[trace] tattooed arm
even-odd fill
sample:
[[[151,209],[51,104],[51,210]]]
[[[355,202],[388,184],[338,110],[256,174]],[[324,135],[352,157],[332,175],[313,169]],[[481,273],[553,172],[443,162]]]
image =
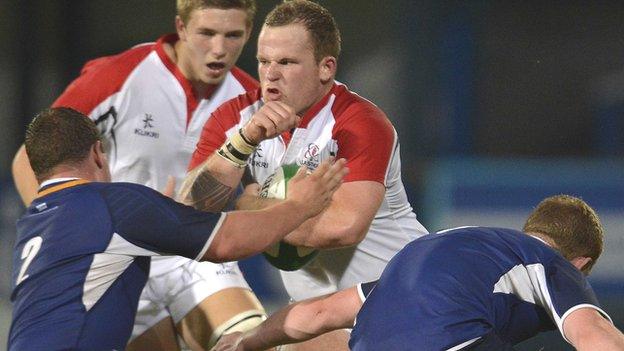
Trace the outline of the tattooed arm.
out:
[[[208,211],[217,212],[223,210],[234,195],[234,190],[240,181],[243,174],[243,169],[238,168],[214,153],[209,159],[188,173],[181,187],[178,199],[178,201],[203,211]]]
[[[178,201],[204,211],[221,211],[231,199],[235,189],[241,181],[244,168],[240,168],[235,164],[225,159],[229,155],[219,155],[216,150],[208,159],[197,166],[188,173],[182,185]],[[285,131],[296,127],[300,120],[291,107],[279,101],[271,101],[262,106],[252,117],[243,129],[244,140],[253,145],[257,145],[264,140],[276,137]],[[210,123],[214,119],[210,119],[203,129],[210,128]],[[190,164],[193,165],[196,158],[197,149]],[[201,145],[204,137],[203,132],[198,145]],[[239,154],[242,149],[234,153]],[[229,140],[222,147],[226,146]],[[240,147],[240,144],[234,146]]]

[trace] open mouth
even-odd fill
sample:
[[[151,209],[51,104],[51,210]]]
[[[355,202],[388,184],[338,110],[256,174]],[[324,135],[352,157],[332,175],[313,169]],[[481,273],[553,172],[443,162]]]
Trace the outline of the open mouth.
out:
[[[212,70],[219,71],[225,69],[226,66],[225,63],[219,62],[213,62],[208,64],[207,63],[207,67]]]
[[[270,101],[274,101],[279,99],[281,95],[279,89],[275,88],[267,88],[266,91],[266,93],[264,97]]]

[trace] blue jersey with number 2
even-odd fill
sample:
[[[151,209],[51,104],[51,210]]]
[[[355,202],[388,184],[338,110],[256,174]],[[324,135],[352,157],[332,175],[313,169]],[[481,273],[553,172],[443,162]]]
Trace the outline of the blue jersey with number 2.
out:
[[[130,335],[140,293],[148,277],[150,256],[165,254],[178,255],[196,259],[201,258],[210,244],[212,235],[225,215],[200,212],[176,202],[147,187],[125,183],[87,183],[78,179],[50,184],[39,191],[58,189],[35,200],[17,224],[18,235],[13,258],[13,316],[9,339],[9,350],[123,350]]]

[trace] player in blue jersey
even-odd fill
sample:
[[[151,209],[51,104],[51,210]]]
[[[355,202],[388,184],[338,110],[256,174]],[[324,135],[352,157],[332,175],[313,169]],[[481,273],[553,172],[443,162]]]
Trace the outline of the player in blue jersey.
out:
[[[481,227],[463,227],[428,235],[409,244],[392,259],[377,282],[367,283],[320,298],[299,302],[279,311],[257,328],[244,334],[236,333],[224,338],[214,349],[220,351],[261,350],[274,345],[304,340],[333,329],[353,327],[350,342],[351,350],[514,350],[513,345],[546,330],[558,328],[565,339],[579,350],[624,350],[624,336],[612,323],[608,315],[600,309],[594,293],[585,278],[602,252],[603,230],[597,215],[584,201],[570,196],[560,195],[544,199],[530,215],[522,232],[509,229]]]
[[[13,314],[8,350],[122,350],[130,336],[140,293],[148,277],[150,255],[173,254],[199,260],[222,262],[240,259],[262,251],[282,238],[306,220],[326,208],[346,171],[343,159],[307,176],[303,167],[291,181],[286,202],[260,211],[242,211],[226,213],[205,213],[180,204],[145,186],[127,183],[111,183],[107,160],[94,123],[79,112],[66,108],[53,108],[41,112],[28,127],[25,144],[30,162],[41,185],[38,195],[18,223],[18,233],[13,260]]]

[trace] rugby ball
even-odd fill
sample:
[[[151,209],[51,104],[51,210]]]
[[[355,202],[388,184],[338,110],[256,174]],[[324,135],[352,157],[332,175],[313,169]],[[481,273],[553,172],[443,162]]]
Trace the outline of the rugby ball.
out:
[[[317,249],[302,247],[298,247],[282,242],[278,242],[267,249],[263,254],[269,263],[280,270],[289,271],[293,271],[299,269],[316,257],[318,253]],[[276,169],[276,171],[266,179],[260,190],[260,197],[267,198],[285,199],[286,197],[288,182],[297,172],[300,166],[294,165],[284,165]]]

